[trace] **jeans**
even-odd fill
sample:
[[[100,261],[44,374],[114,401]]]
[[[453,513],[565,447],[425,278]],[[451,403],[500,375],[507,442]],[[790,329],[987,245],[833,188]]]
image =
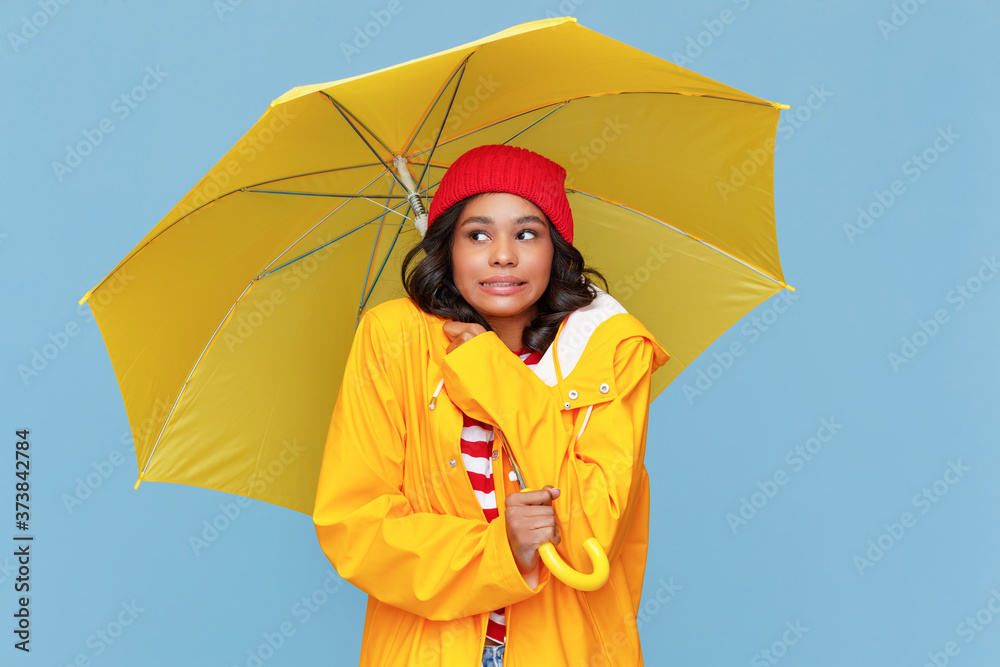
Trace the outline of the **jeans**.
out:
[[[484,646],[482,663],[482,667],[502,667],[503,663],[503,657],[505,645],[501,644],[493,645],[488,644]]]

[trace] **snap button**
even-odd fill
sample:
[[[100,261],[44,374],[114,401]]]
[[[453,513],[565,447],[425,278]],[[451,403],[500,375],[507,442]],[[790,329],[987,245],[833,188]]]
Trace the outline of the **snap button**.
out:
[[[494,450],[491,455],[493,460],[496,460],[499,456],[499,450]]]
[[[514,482],[518,481],[517,479],[517,475],[514,471],[510,471],[508,475],[510,481]]]
[[[577,399],[579,395],[577,390],[569,390],[568,395],[569,398],[573,400]]]
[[[609,392],[610,388],[609,384],[606,383],[602,383],[599,387],[599,391],[603,394],[605,394]]]
[[[455,467],[457,464],[457,463],[456,459],[453,458],[449,460],[449,464],[451,467]]]
[[[570,409],[571,407],[571,403],[569,402],[565,402],[564,404],[564,408],[566,409]]]

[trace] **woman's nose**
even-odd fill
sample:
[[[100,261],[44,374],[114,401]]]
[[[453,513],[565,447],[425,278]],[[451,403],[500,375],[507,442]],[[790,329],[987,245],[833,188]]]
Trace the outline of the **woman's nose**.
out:
[[[517,261],[516,250],[513,243],[509,239],[499,238],[493,242],[491,249],[491,264],[496,265],[516,265]]]

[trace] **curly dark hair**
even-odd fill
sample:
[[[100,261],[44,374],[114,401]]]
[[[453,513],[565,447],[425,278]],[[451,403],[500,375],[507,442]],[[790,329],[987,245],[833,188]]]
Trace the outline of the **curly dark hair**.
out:
[[[493,330],[482,317],[462,296],[454,284],[452,261],[453,230],[465,206],[476,195],[458,202],[439,216],[429,228],[423,240],[409,250],[402,262],[402,282],[408,295],[423,312],[461,322],[479,324],[488,331]],[[523,331],[522,344],[532,351],[545,351],[552,342],[563,319],[572,312],[591,303],[598,296],[588,275],[602,282],[604,291],[608,291],[607,281],[599,271],[587,266],[581,253],[561,236],[550,222],[548,226],[553,245],[553,258],[548,286],[537,302],[538,315]],[[410,266],[421,251],[425,256],[410,270]]]

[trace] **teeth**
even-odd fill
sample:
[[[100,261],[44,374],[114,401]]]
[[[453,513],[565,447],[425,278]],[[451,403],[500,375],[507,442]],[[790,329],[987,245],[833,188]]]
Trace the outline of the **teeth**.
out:
[[[513,286],[521,284],[522,283],[512,283],[506,282],[504,283],[483,283],[484,286]]]

